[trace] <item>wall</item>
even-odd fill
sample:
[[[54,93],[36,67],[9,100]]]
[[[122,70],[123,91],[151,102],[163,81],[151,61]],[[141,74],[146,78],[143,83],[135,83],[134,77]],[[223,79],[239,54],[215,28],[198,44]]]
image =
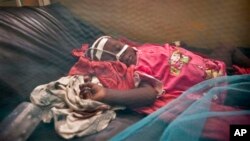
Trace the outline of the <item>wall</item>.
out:
[[[113,35],[120,35],[125,36],[133,40],[144,42],[155,42],[159,43],[170,42],[177,40],[181,40],[184,41],[190,45],[194,46],[207,48],[208,47],[217,47],[220,42],[240,46],[250,47],[250,1],[246,0],[166,0],[58,0],[63,4],[70,9],[70,10],[81,18],[100,28],[108,34]]]

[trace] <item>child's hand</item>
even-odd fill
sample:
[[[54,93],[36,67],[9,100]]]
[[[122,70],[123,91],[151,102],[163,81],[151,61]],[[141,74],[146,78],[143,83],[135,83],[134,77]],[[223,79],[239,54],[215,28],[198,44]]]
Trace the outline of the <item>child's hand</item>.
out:
[[[84,84],[83,84],[79,86],[80,90],[80,97],[84,99],[90,99],[98,101],[102,101],[105,96],[106,96],[106,92],[105,88],[97,84],[91,83],[86,83]]]

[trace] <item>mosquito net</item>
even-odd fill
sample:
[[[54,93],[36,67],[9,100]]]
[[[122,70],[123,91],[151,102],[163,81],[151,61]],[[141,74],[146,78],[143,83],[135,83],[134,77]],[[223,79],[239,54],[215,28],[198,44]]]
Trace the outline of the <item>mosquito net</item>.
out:
[[[133,141],[131,140],[137,141],[141,140],[148,141],[156,140],[167,141],[192,141],[223,140],[229,140],[230,125],[239,124],[250,124],[250,106],[249,102],[250,98],[250,75],[243,75],[241,76],[236,76],[222,77],[205,81],[191,88],[182,94],[179,98],[130,127],[125,130],[111,139],[111,141],[126,140]]]

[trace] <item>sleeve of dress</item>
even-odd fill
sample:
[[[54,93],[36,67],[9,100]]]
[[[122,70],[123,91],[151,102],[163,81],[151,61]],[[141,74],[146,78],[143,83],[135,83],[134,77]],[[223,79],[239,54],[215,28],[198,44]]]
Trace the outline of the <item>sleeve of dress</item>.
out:
[[[163,88],[163,83],[159,80],[151,75],[152,74],[149,69],[143,68],[137,68],[135,71],[134,75],[136,79],[134,82],[136,82],[134,83],[138,85],[142,82],[145,82],[152,86],[157,92],[158,94],[157,93],[157,98],[161,96],[164,92],[165,93],[164,89]]]
[[[88,50],[89,46],[88,44],[83,44],[81,48],[79,48],[73,49],[71,53],[72,55],[73,56],[78,58],[82,56],[85,56],[85,52]]]

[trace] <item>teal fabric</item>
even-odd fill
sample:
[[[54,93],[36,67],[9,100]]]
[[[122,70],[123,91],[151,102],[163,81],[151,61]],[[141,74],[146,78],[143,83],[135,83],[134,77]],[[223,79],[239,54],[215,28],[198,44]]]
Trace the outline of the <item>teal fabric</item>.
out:
[[[236,76],[221,77],[205,81],[194,86],[185,92],[177,99],[173,101],[169,104],[148,116],[147,117],[126,129],[112,138],[111,141],[141,141],[139,140],[148,141],[185,141],[229,140],[229,128],[231,124],[250,124],[250,107],[249,103],[250,99],[250,75],[234,75]]]

